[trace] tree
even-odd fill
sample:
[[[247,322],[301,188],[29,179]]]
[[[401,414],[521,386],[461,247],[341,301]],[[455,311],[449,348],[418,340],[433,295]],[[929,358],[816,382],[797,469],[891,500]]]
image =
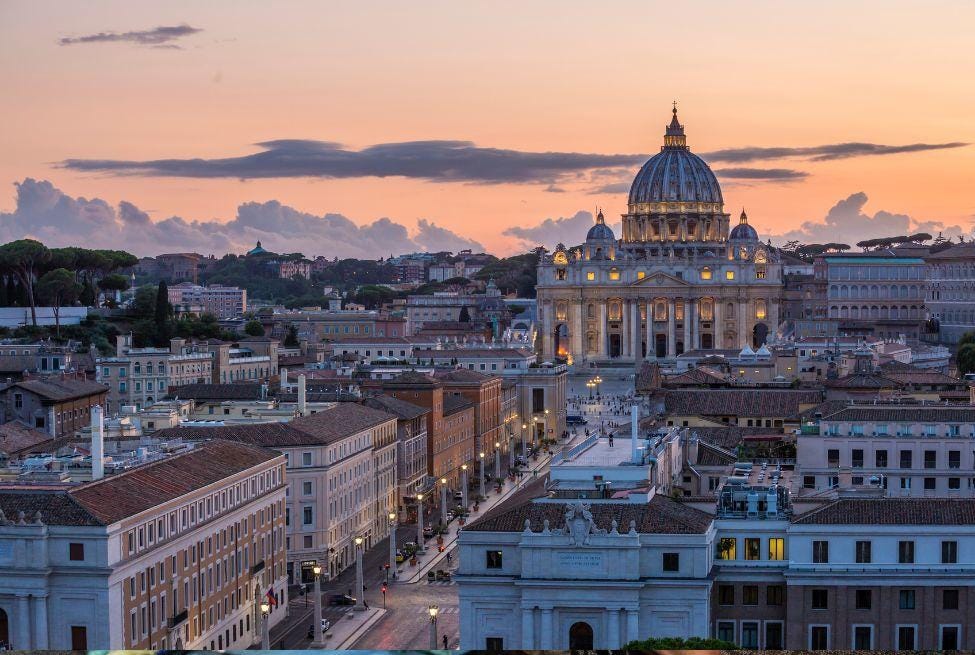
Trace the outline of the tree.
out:
[[[300,346],[300,342],[298,336],[298,332],[297,328],[294,324],[290,324],[287,329],[287,330],[283,345],[288,348],[295,348]]]
[[[958,343],[959,348],[964,345],[969,344],[975,344],[975,331],[968,331],[962,335]]]
[[[53,310],[56,326],[56,335],[60,339],[60,311],[61,307],[75,302],[81,291],[81,285],[76,281],[74,273],[64,268],[58,268],[43,275],[37,282],[37,292],[42,301],[51,305]]]
[[[170,321],[172,314],[172,307],[168,299],[168,288],[164,280],[159,283],[157,289],[154,312],[154,321],[156,325],[156,340],[160,345],[169,339],[170,331]]]
[[[32,325],[37,327],[35,291],[34,287],[36,277],[44,264],[50,257],[50,250],[40,242],[30,239],[21,239],[0,246],[0,266],[17,276],[22,286],[26,290],[27,302],[31,310]]]
[[[244,329],[245,334],[256,337],[264,336],[265,332],[264,328],[260,321],[256,320],[250,320],[245,324]]]
[[[690,637],[686,639],[681,637],[663,637],[661,638],[651,638],[629,642],[621,648],[625,651],[683,650],[734,650],[738,648],[734,643],[715,638]]]
[[[111,274],[101,278],[98,282],[98,287],[103,292],[117,291],[122,292],[126,291],[130,285],[129,280],[125,275],[117,274]]]
[[[970,373],[975,373],[975,344],[971,343],[966,343],[958,348],[956,356],[957,366],[958,370],[961,375],[966,375]]]

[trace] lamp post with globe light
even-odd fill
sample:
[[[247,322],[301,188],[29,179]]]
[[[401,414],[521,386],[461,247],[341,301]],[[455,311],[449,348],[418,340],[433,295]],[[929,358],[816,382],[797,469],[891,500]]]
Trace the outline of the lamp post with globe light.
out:
[[[469,466],[466,464],[461,465],[461,484],[462,502],[465,512],[468,508],[468,479],[467,475]]]
[[[423,493],[416,493],[417,505],[417,553],[422,554],[424,551],[423,524]]]
[[[485,498],[485,453],[480,451],[479,455],[480,461],[480,492],[479,494],[481,498]]]
[[[320,648],[324,645],[321,639],[322,633],[321,629],[322,609],[322,597],[320,583],[320,576],[323,568],[320,565],[316,564],[312,567],[312,571],[314,578],[314,603],[315,613],[312,628],[314,635],[311,646],[313,648]]]
[[[260,609],[262,618],[261,633],[261,640],[262,650],[270,650],[269,623],[269,618],[270,604],[264,599],[260,604]]]
[[[440,478],[441,492],[441,522],[444,527],[446,527],[448,523],[447,516],[447,478]]]
[[[438,648],[437,637],[437,616],[440,608],[436,605],[431,605],[428,607],[428,611],[430,618],[430,646],[431,650],[435,650]]]
[[[388,514],[389,524],[389,541],[390,545],[389,550],[389,562],[388,567],[394,580],[396,577],[396,530],[397,524],[395,511]]]
[[[527,423],[521,423],[521,454],[525,459],[527,464],[526,436],[527,428]]]
[[[500,483],[501,479],[501,475],[500,446],[500,442],[496,441],[494,445],[495,445],[495,477]]]
[[[354,538],[355,550],[356,574],[356,598],[354,610],[359,611],[365,610],[364,599],[364,589],[362,565],[362,549],[363,539],[360,535]]]

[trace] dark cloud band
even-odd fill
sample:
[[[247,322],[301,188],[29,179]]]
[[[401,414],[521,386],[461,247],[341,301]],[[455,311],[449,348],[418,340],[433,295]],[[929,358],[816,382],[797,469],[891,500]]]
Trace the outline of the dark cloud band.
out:
[[[701,156],[710,161],[733,163],[788,158],[800,158],[812,161],[825,161],[866,156],[886,155],[966,147],[969,143],[955,142],[932,144],[919,143],[895,146],[866,143],[851,142],[807,147],[749,147],[726,149],[705,153]]]
[[[173,26],[159,26],[149,30],[121,32],[102,32],[74,37],[64,37],[59,40],[60,45],[70,45],[104,43],[130,43],[161,48],[173,49],[179,47],[171,42],[198,33],[203,29],[192,27],[186,24]]]

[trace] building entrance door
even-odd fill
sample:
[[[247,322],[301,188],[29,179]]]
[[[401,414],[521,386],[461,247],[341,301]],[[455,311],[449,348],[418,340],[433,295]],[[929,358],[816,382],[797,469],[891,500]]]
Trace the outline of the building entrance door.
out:
[[[587,622],[576,622],[570,627],[569,634],[569,650],[593,650],[593,629]]]

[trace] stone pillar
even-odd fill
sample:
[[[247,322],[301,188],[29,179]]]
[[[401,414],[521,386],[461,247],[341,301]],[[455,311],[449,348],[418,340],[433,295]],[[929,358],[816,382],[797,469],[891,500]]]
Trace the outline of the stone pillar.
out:
[[[700,321],[698,313],[698,308],[697,299],[693,299],[690,306],[691,308],[692,334],[692,344],[693,349],[700,348]]]
[[[586,354],[585,349],[585,325],[583,315],[583,310],[581,302],[572,302],[569,306],[570,344],[570,348],[573,358],[580,360],[584,358]]]
[[[525,650],[535,650],[534,635],[534,609],[529,607],[524,607],[522,610],[522,641],[521,648]]]
[[[542,335],[542,350],[543,358],[551,359],[554,355],[553,346],[553,335],[555,326],[553,310],[550,301],[542,304],[540,308],[542,316],[541,324],[543,332]]]
[[[631,305],[630,301],[623,299],[621,310],[621,358],[626,358],[630,356],[630,338],[631,324],[630,315]]]
[[[640,639],[639,632],[639,609],[626,609],[626,615],[627,623],[626,628],[627,638],[627,642]]]
[[[619,610],[611,608],[608,612],[608,635],[605,646],[593,645],[602,648],[614,650],[621,648],[620,637],[620,621]]]
[[[553,612],[552,608],[542,608],[541,625],[541,639],[540,648],[543,650],[550,650],[554,649],[553,640]]]
[[[647,321],[646,333],[647,349],[647,359],[655,359],[655,348],[653,330],[653,306],[652,301],[647,301],[646,305]]]
[[[39,650],[45,650],[49,648],[48,641],[47,596],[33,596],[34,614],[34,627],[35,631],[33,648]]]
[[[15,622],[16,628],[16,634],[11,636],[14,641],[12,645],[14,649],[27,651],[36,648],[31,642],[30,627],[31,623],[30,608],[30,600],[28,594],[17,594],[17,610],[16,617],[11,621],[12,617],[8,617],[8,625]]]
[[[606,357],[608,350],[608,335],[607,308],[604,300],[599,304],[598,351],[598,355],[601,357]]]
[[[675,316],[675,311],[676,305],[675,300],[671,298],[668,302],[667,333],[667,357],[673,359],[676,355],[676,339]]]
[[[641,348],[642,339],[641,336],[641,318],[639,302],[636,300],[631,301],[632,315],[632,326],[631,335],[632,339],[631,354],[634,361],[639,361],[642,355]]]
[[[722,299],[716,297],[713,301],[713,307],[714,311],[713,316],[713,324],[714,336],[713,340],[715,349],[719,349],[723,348],[723,334],[724,330],[723,315],[723,303]]]
[[[738,339],[738,348],[744,348],[750,342],[750,335],[747,334],[747,313],[750,308],[750,303],[739,297],[737,309],[738,317],[737,323]]]
[[[769,334],[769,339],[775,336],[779,323],[779,301],[773,300],[768,303],[768,314]]]
[[[692,323],[693,319],[692,304],[690,300],[685,297],[684,299],[683,312],[683,342],[684,352],[686,352],[693,349],[692,338]]]

